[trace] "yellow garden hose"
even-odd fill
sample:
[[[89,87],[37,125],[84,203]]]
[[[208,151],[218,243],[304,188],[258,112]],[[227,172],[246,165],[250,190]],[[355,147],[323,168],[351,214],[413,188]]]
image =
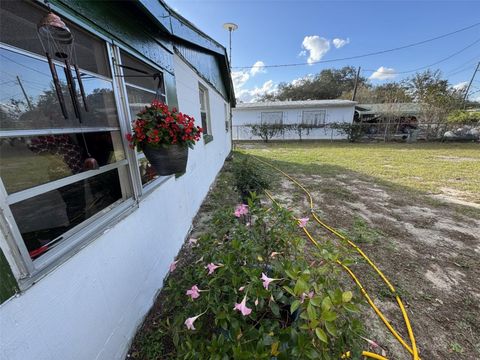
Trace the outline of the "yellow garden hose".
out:
[[[357,245],[334,229],[321,221],[315,212],[314,209],[313,199],[309,191],[299,182],[288,174],[273,165],[254,156],[253,157],[258,161],[270,167],[279,172],[300,187],[307,196],[309,198],[310,210],[313,217],[317,223],[344,241],[345,241],[357,251],[377,273],[379,275],[395,296],[397,302],[402,313],[404,320],[412,346],[413,347],[408,346],[400,336],[393,328],[381,312],[374,304],[368,294],[350,269],[338,261],[337,261],[351,276],[360,288],[367,301],[376,313],[394,336],[409,353],[413,355],[413,360],[419,360],[418,351],[415,339],[411,325],[403,303],[395,289],[391,283],[381,271]],[[310,240],[318,247],[318,243],[314,240],[305,228],[303,228]],[[267,194],[272,201],[276,202],[268,191]]]

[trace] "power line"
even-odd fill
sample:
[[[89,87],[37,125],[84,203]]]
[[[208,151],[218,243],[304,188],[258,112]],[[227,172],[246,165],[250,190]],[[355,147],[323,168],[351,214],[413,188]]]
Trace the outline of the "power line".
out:
[[[465,51],[476,44],[480,42],[480,38],[463,48],[456,52],[440,60],[428,65],[409,70],[405,71],[395,71],[389,72],[386,74],[391,74],[393,75],[410,73],[429,68],[435,65],[439,64],[448,60],[456,56]],[[367,71],[374,72],[378,70],[376,70],[366,69],[363,71]]]
[[[309,63],[308,62],[300,63],[281,64],[269,65],[264,65],[260,67],[265,68],[289,67],[309,65],[332,62],[349,60],[367,57],[405,49],[408,48],[420,45],[430,42],[453,35],[457,33],[465,31],[480,25],[480,22],[457,30],[452,32],[448,33],[432,38],[402,46],[384,50],[353,56],[348,57],[331,59],[327,60],[321,60]],[[237,67],[232,67],[232,69],[251,69],[253,66],[239,66]]]

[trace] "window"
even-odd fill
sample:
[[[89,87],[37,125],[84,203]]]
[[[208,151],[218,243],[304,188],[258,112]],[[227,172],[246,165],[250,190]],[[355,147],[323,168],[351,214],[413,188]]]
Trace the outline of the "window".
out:
[[[282,125],[283,123],[283,112],[262,112],[261,115],[261,124],[270,125]]]
[[[22,256],[22,263],[33,275],[45,266],[46,258],[59,258],[72,243],[68,241],[77,233],[96,221],[118,213],[132,195],[132,187],[114,94],[114,89],[106,43],[64,20],[74,35],[75,56],[74,61],[80,69],[79,73],[85,92],[86,111],[79,92],[79,80],[73,67],[72,71],[77,90],[76,97],[80,108],[81,122],[75,114],[73,100],[67,88],[66,65],[58,60],[54,62],[65,104],[66,119],[61,109],[48,63],[40,46],[36,32],[37,22],[46,14],[45,10],[25,2],[2,1],[0,9],[1,21],[0,28],[0,146],[0,201],[3,213],[14,221],[10,222],[12,236]],[[98,169],[91,164],[98,163]]]
[[[201,126],[203,130],[203,135],[205,143],[207,143],[213,139],[211,129],[211,124],[209,108],[209,101],[208,90],[203,86],[199,83],[199,96],[200,106],[201,122]]]
[[[166,103],[166,99],[164,81],[162,72],[144,63],[128,54],[124,51],[120,51],[121,59],[122,63],[121,66],[126,89],[131,120],[135,119],[137,114],[146,106],[150,104],[155,99]],[[144,186],[151,183],[159,177],[142,152],[137,155],[139,163],[139,168],[142,185]]]
[[[230,121],[231,121],[229,105],[226,103],[224,103],[225,121],[225,131],[228,132],[230,131]]]
[[[303,111],[302,118],[302,124],[306,127],[321,127],[325,125],[326,110],[314,110],[310,111]]]

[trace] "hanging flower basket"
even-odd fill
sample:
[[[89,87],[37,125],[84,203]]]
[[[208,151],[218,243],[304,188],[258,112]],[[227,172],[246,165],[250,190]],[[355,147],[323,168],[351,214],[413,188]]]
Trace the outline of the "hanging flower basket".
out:
[[[168,175],[181,173],[185,172],[188,158],[188,148],[192,148],[200,138],[202,133],[202,128],[194,125],[194,118],[179,112],[174,108],[170,111],[167,105],[155,100],[137,115],[137,119],[132,124],[133,133],[126,135],[131,147],[143,152],[158,175]]]
[[[148,144],[143,147],[143,151],[146,157],[158,175],[162,176],[181,173],[185,173],[188,159],[188,147],[177,144],[162,148],[163,147],[157,148],[150,146]]]

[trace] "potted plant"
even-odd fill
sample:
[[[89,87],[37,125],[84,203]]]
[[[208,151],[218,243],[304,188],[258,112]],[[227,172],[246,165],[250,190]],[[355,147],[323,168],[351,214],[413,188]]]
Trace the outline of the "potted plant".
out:
[[[158,175],[168,175],[181,173],[185,172],[188,158],[188,148],[192,148],[200,138],[202,133],[202,128],[194,125],[194,118],[188,115],[178,112],[176,108],[169,109],[167,105],[154,99],[152,104],[137,114],[137,118],[132,124],[133,133],[126,136],[131,148],[137,148],[138,151],[143,151],[145,155]]]

